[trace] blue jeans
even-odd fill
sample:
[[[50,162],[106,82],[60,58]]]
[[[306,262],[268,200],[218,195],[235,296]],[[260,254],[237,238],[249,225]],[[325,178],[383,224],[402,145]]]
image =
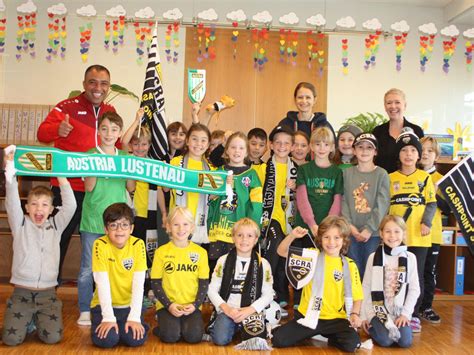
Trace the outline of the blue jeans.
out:
[[[135,347],[143,345],[147,338],[147,333],[150,327],[144,322],[142,316],[141,323],[145,329],[145,333],[143,339],[133,339],[133,333],[131,330],[125,331],[125,326],[130,311],[130,307],[124,308],[113,308],[113,310],[119,330],[118,335],[114,328],[110,330],[105,338],[101,339],[97,337],[96,330],[101,323],[102,320],[101,307],[96,305],[91,311],[91,335],[93,344],[102,348],[111,348],[115,346],[120,342],[130,347]]]
[[[78,300],[80,312],[85,312],[90,311],[90,304],[92,299],[93,293],[93,286],[92,263],[92,249],[94,241],[104,234],[98,234],[85,232],[81,232],[81,260],[80,269],[78,277]]]
[[[237,330],[239,325],[233,321],[233,320],[223,313],[219,313],[217,316],[212,328],[211,327],[210,333],[213,344],[225,346],[231,342],[234,335]]]
[[[376,251],[377,248],[380,244],[380,237],[374,235],[366,242],[358,242],[353,235],[350,238],[351,240],[347,256],[355,261],[358,268],[361,280],[363,280],[364,272],[365,274],[366,263],[370,254]]]
[[[369,330],[370,335],[375,342],[379,345],[383,347],[389,347],[396,343],[391,339],[390,340],[388,330],[377,317],[373,317],[370,323],[372,327]],[[399,328],[400,334],[400,338],[396,344],[402,348],[409,348],[412,344],[413,338],[412,331],[409,325],[407,326],[403,326]]]

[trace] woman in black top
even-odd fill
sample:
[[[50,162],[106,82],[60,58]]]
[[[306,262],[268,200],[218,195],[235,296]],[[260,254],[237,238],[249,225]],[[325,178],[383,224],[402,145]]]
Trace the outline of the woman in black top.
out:
[[[300,82],[296,87],[294,93],[295,104],[298,111],[289,111],[286,117],[279,122],[278,126],[285,125],[295,132],[298,131],[303,131],[310,137],[313,130],[318,127],[325,126],[329,127],[334,134],[334,131],[330,123],[328,122],[325,114],[321,112],[317,112],[313,113],[313,106],[315,105],[317,97],[316,90],[313,84],[306,82]]]
[[[417,125],[413,124],[406,120],[404,114],[406,107],[406,100],[404,92],[395,88],[393,88],[385,93],[384,102],[385,110],[389,118],[388,122],[374,128],[373,132],[372,132],[377,139],[379,145],[375,162],[379,166],[385,169],[390,174],[398,169],[398,156],[396,148],[396,140],[404,127],[410,127],[419,138],[423,138],[424,134],[422,128]]]

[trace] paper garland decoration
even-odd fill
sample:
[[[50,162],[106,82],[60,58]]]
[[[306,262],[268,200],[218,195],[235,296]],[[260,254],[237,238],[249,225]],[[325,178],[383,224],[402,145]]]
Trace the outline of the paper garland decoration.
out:
[[[342,57],[342,73],[345,75],[347,75],[349,71],[348,65],[349,67],[348,56],[348,40],[347,38],[343,38],[341,41]]]
[[[319,32],[319,33],[315,34],[320,41],[319,43],[315,38],[312,37],[313,33],[314,32],[310,30],[306,32],[308,37],[307,39],[308,57],[308,68],[311,69],[312,67],[312,61],[317,59],[318,64],[319,62],[319,67],[318,72],[321,77],[323,73],[323,65],[325,60],[324,55],[325,53],[323,45],[325,36],[324,33]],[[317,45],[321,42],[321,46]]]
[[[216,48],[214,44],[214,43],[216,39],[216,25],[212,23],[210,29],[206,30],[206,52],[208,53],[208,57],[213,61],[216,57]]]
[[[364,69],[367,70],[372,66],[373,68],[376,64],[376,56],[378,52],[379,48],[379,38],[382,32],[382,31],[378,30],[373,33],[366,36],[365,41],[365,46],[366,48],[364,54]]]
[[[18,28],[16,42],[17,40],[16,48],[17,50],[16,59],[19,60],[22,58],[22,52],[29,53],[32,58],[35,58],[36,54],[35,48],[36,32],[37,23],[36,18],[36,11],[31,13],[17,16],[18,23]]]
[[[205,28],[203,23],[199,23],[197,28],[199,45],[198,43],[198,53],[197,62],[201,62],[205,59],[209,59],[214,60],[216,57],[216,49],[214,45],[214,41],[216,40],[216,31],[215,33],[216,28],[215,24],[211,24],[211,28]],[[203,37],[203,33],[204,35],[205,50],[203,53],[202,49]]]
[[[90,48],[90,44],[92,32],[93,27],[92,22],[87,22],[84,26],[79,26],[80,38],[80,50],[81,58],[83,63],[87,62]]]
[[[436,34],[431,34],[429,35],[421,35],[420,38],[420,43],[419,41],[420,47],[419,49],[420,53],[420,71],[425,72],[427,63],[431,57],[431,55],[433,51],[434,41]]]
[[[117,18],[111,21],[106,20],[105,23],[104,46],[107,51],[110,47],[110,42],[112,39],[112,50],[115,55],[118,51],[118,47],[123,45],[124,43],[125,16],[122,15]],[[112,23],[112,28],[110,27]]]
[[[291,64],[296,67],[296,58],[298,54],[297,50],[298,42],[298,33],[291,30],[280,29],[280,62],[285,62],[285,52],[287,58],[285,63]],[[286,42],[286,47],[285,45]]]
[[[50,61],[59,54],[61,58],[65,59],[66,45],[67,32],[66,21],[66,15],[57,16],[53,13],[48,13],[49,22],[48,23],[48,44],[46,58],[47,61]]]
[[[6,28],[6,18],[2,18],[1,20],[0,18],[0,54],[4,53],[5,47]]]
[[[471,72],[472,70],[472,62],[474,46],[472,42],[469,40],[467,40],[465,44],[466,51],[465,52],[466,64],[466,68],[468,72]]]
[[[165,38],[165,48],[166,58],[169,64],[172,60],[173,63],[177,63],[178,59],[178,48],[180,44],[179,37],[179,30],[180,26],[179,22],[174,22],[173,24],[169,24],[166,31]],[[175,50],[172,50],[172,42]],[[173,56],[172,54],[173,51]]]
[[[232,32],[231,40],[233,44],[233,58],[236,59],[237,49],[237,42],[239,34],[238,27],[238,23],[239,22],[236,21],[232,22],[233,31]]]
[[[449,63],[454,53],[456,46],[457,37],[451,37],[451,38],[445,41],[443,41],[443,64],[442,68],[445,73],[448,74],[450,65]]]
[[[402,32],[404,33],[394,35],[395,44],[396,58],[396,69],[397,71],[401,71],[402,58],[402,54],[405,47],[408,32]]]
[[[146,48],[148,48],[151,42],[152,38],[152,29],[154,25],[153,21],[148,22],[142,26],[138,21],[135,21],[133,25],[135,29],[136,48],[137,58],[137,64],[142,65],[145,52],[145,42],[146,44]]]
[[[268,29],[264,28],[260,29],[254,28],[252,31],[252,39],[254,43],[254,49],[255,47],[253,58],[254,64],[254,68],[259,70],[263,70],[264,64],[268,62],[269,59],[266,55],[265,44],[269,37]]]

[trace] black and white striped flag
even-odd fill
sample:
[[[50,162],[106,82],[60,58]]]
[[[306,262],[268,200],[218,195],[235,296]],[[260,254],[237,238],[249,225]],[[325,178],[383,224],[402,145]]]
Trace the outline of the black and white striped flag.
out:
[[[439,181],[438,185],[451,208],[454,214],[471,253],[474,255],[474,155],[472,154],[461,162]]]
[[[157,26],[155,26],[153,37],[148,53],[148,62],[145,79],[143,92],[140,107],[144,108],[145,111],[143,120],[149,124],[152,135],[152,140],[149,152],[149,156],[153,159],[165,161],[169,161],[167,136],[166,131],[167,122],[164,108],[165,102],[162,84],[162,76],[157,35]]]

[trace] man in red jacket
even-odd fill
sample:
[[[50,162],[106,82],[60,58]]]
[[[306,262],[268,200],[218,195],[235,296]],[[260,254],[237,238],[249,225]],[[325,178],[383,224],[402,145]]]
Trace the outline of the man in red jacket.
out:
[[[101,65],[93,65],[86,69],[83,84],[84,91],[78,96],[62,101],[55,106],[38,128],[37,136],[39,141],[48,144],[54,141],[54,147],[67,151],[78,152],[85,152],[99,144],[97,132],[97,120],[104,112],[115,111],[114,107],[103,102],[108,94],[110,87],[110,74],[108,69]],[[84,183],[81,178],[69,178],[77,203],[77,209],[71,221],[62,234],[60,246],[61,251],[60,260],[60,273],[67,250],[71,236],[80,222],[82,211],[82,204],[84,196]],[[52,189],[54,196],[54,206],[62,205],[57,179],[51,178]]]

